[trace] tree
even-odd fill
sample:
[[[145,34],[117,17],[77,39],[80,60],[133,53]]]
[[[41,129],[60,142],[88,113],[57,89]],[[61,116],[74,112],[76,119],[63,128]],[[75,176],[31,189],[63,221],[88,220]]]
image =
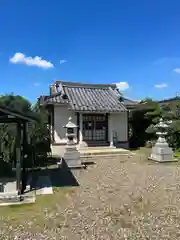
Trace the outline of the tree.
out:
[[[7,94],[0,97],[0,105],[3,106],[7,107],[13,110],[16,110],[20,112],[25,113],[31,112],[31,104],[28,100],[23,97],[18,95],[16,96],[13,95],[13,93],[9,94],[9,95]]]
[[[33,125],[28,127],[28,134],[30,139],[30,143],[23,147],[26,155],[27,153],[29,160],[29,165],[33,164],[31,160],[34,154],[36,157],[34,163],[38,164],[39,159],[37,155],[41,152],[44,158],[47,156],[47,152],[50,151],[49,133],[47,127],[47,112],[39,107],[37,102],[33,107],[28,100],[21,96],[16,96],[12,94],[7,94],[0,97],[0,105],[5,106],[13,110],[20,112],[24,114],[28,114],[34,116],[38,119],[37,123]],[[15,146],[16,132],[16,128],[15,124],[0,124],[0,154],[4,161],[11,162],[15,157]]]
[[[158,104],[157,108],[154,109],[154,111],[148,112],[146,113],[146,117],[151,118],[151,123],[148,127],[146,131],[148,134],[149,140],[153,140],[158,137],[155,135],[156,130],[153,125],[158,123],[160,118],[162,117],[165,122],[171,120],[172,122],[169,126],[167,138],[167,140],[169,144],[174,150],[180,148],[180,101],[179,99],[175,99],[174,101],[171,100],[170,102],[166,101],[164,103]]]
[[[144,146],[147,140],[148,141],[149,139],[149,135],[146,131],[146,130],[150,125],[152,123],[152,119],[158,115],[159,113],[159,111],[158,104],[150,99],[146,99],[143,101],[141,101],[141,103],[137,105],[137,106],[132,112],[130,119],[131,132],[132,132],[130,139],[130,146],[133,148]]]
[[[32,107],[33,114],[34,113],[39,120],[34,126],[32,126],[30,135],[31,139],[31,143],[35,149],[34,149],[36,153],[36,158],[34,164],[37,165],[41,164],[44,159],[47,158],[47,153],[49,153],[51,151],[50,146],[50,134],[48,126],[48,113],[46,109],[44,108],[40,108],[38,102]]]

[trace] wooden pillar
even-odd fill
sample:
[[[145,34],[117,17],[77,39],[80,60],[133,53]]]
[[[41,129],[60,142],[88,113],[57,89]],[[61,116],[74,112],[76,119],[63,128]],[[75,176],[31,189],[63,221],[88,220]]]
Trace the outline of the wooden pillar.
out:
[[[79,113],[79,142],[82,143],[83,141],[83,117],[82,113]]]
[[[27,147],[28,141],[28,137],[27,132],[28,130],[27,129],[28,125],[27,127],[27,122],[23,122],[23,130],[22,128],[23,132],[22,130],[23,142],[23,154],[25,154],[25,152],[24,152]]]
[[[51,117],[52,119],[51,112],[51,108],[48,108],[47,112],[48,110],[48,128],[49,132],[50,142],[52,142],[52,122],[51,124],[52,120]]]
[[[21,191],[21,156],[22,158],[21,153],[22,153],[21,148],[21,136],[22,138],[21,131],[21,124],[19,121],[17,124],[16,140],[16,188],[18,192],[19,195]]]
[[[23,139],[21,152],[22,160],[22,173],[21,177],[22,183],[22,194],[26,188],[27,177],[26,168],[26,164],[27,158],[25,158],[26,151],[24,150],[27,150],[28,141],[27,136],[27,122],[23,122],[23,127],[22,131],[23,129],[22,133]]]
[[[54,104],[51,109],[52,109],[51,112],[51,127],[52,131],[51,129],[52,135],[51,133],[52,138],[51,139],[51,143],[54,143],[55,141],[55,132],[54,134],[55,130],[54,125],[55,124],[54,117],[54,107],[55,109]]]
[[[77,141],[79,144],[79,132],[80,128],[79,123],[79,112],[76,113],[77,119],[77,124],[78,128],[77,129]]]
[[[48,118],[49,130],[50,138],[50,142],[53,143],[55,142],[54,131],[54,105],[50,105],[50,107],[49,105],[47,109],[48,111]]]
[[[129,143],[129,120],[130,114],[130,110],[128,110],[127,113],[127,140]]]
[[[105,135],[106,133],[106,142],[108,142],[108,138],[109,130],[108,123],[109,115],[110,114],[106,113],[105,118],[106,131]]]
[[[110,147],[114,147],[113,134],[113,127],[112,116],[110,113],[109,120],[109,125],[108,123],[109,129],[109,135]]]

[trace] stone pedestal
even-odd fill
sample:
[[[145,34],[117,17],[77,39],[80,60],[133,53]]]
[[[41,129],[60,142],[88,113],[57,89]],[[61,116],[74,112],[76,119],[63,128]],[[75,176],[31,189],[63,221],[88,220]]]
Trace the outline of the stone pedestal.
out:
[[[88,146],[86,142],[84,141],[83,141],[79,142],[79,144],[77,146],[78,150],[84,150],[88,149]]]
[[[82,166],[80,158],[80,154],[77,149],[76,146],[77,145],[67,145],[65,149],[64,156],[64,160],[65,160],[68,167],[71,168],[77,168],[82,167]]]
[[[64,159],[66,163],[69,168],[81,168],[82,166],[80,158],[80,153],[78,151],[74,142],[74,138],[76,134],[74,133],[74,129],[78,128],[77,127],[72,121],[71,123],[71,118],[70,116],[68,123],[65,127],[67,130],[66,137],[67,135],[67,144],[65,148],[64,157]]]
[[[167,141],[166,143],[166,139],[163,137],[159,137],[155,145],[152,149],[152,152],[149,158],[151,160],[153,160],[159,162],[168,162],[175,161],[177,160],[173,158],[173,153],[172,148],[169,147]]]

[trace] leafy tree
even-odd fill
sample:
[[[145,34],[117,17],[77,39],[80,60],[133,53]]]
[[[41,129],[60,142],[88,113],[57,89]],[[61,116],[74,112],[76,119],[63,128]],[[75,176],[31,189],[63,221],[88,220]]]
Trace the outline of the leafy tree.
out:
[[[48,113],[46,109],[44,108],[40,108],[38,102],[33,106],[32,110],[36,116],[39,120],[34,126],[32,126],[30,134],[31,140],[31,144],[33,147],[36,154],[36,158],[34,160],[34,164],[37,165],[41,164],[44,159],[47,158],[47,154],[51,151],[50,146],[50,133],[48,127]]]
[[[24,153],[29,157],[26,161],[30,167],[32,164],[32,158],[34,158],[33,163],[36,165],[40,164],[37,162],[43,160],[39,158],[40,152],[43,157],[44,161],[46,156],[47,158],[47,154],[50,150],[49,133],[47,127],[47,113],[44,109],[40,109],[37,102],[33,107],[28,100],[21,96],[16,96],[12,94],[7,94],[0,97],[0,105],[7,107],[15,111],[22,112],[20,113],[31,115],[37,118],[38,122],[32,125],[30,123],[28,129],[28,134],[30,141],[24,148]],[[16,124],[0,124],[0,155],[3,160],[11,163],[13,158],[15,160],[15,151],[16,129]]]
[[[13,95],[13,93],[9,94],[9,95],[7,94],[0,97],[0,105],[2,106],[9,107],[10,109],[24,113],[32,112],[31,111],[31,104],[28,100],[23,97],[18,95],[16,96]]]
[[[132,133],[130,139],[130,145],[133,149],[134,148],[141,146],[144,146],[147,140],[149,140],[149,135],[146,131],[146,130],[152,123],[152,119],[153,119],[158,116],[159,111],[158,104],[150,99],[146,99],[143,101],[141,101],[141,103],[137,105],[137,107],[132,111],[130,119],[131,131]]]
[[[165,101],[160,103],[153,101],[150,99],[146,99],[142,101],[141,102],[137,107],[132,114],[131,123],[131,124],[133,131],[133,135],[131,139],[131,145],[134,147],[144,146],[146,142],[150,141],[152,142],[157,138],[156,133],[155,135],[156,130],[153,126],[158,123],[161,117],[162,117],[164,121],[168,121],[170,120],[173,122],[169,125],[169,129],[167,139],[170,145],[174,150],[176,149],[180,149],[180,99],[174,98],[169,101]]]

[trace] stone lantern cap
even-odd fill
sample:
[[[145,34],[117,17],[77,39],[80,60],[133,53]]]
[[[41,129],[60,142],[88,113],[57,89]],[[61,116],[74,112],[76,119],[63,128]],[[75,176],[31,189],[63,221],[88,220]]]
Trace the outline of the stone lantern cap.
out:
[[[168,121],[164,122],[162,118],[161,118],[158,124],[155,125],[156,128],[167,128],[170,126],[168,125],[172,123],[172,121]]]
[[[162,117],[159,122],[156,126],[156,127],[167,128],[168,126],[165,122],[164,124]]]
[[[77,125],[75,124],[71,121],[73,119],[70,117],[69,116],[68,123],[63,127],[68,128],[77,128]]]

